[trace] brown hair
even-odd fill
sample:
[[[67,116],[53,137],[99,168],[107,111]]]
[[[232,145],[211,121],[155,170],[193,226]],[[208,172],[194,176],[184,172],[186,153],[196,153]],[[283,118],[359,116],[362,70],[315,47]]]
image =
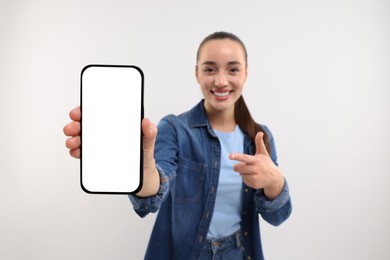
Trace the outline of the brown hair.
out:
[[[270,144],[267,132],[263,128],[262,126],[254,121],[251,115],[242,95],[241,95],[235,104],[234,111],[234,116],[236,122],[239,126],[251,139],[255,144],[255,139],[256,135],[259,131],[263,132],[263,140],[267,150],[270,154]],[[216,32],[209,35],[205,38],[203,40],[200,44],[197,53],[197,61],[199,60],[200,52],[201,48],[209,41],[214,40],[219,40],[228,39],[236,42],[240,44],[244,51],[245,57],[246,67],[248,63],[248,57],[246,48],[243,42],[235,35],[231,33],[227,32],[219,31],[221,32]]]

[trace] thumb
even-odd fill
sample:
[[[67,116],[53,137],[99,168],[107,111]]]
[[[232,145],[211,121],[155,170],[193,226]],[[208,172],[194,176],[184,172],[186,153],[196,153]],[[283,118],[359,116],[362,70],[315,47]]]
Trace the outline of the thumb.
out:
[[[157,133],[157,128],[148,118],[144,118],[142,121],[143,144],[144,156],[144,158],[145,162],[149,162],[149,161],[154,159],[154,149]]]
[[[264,137],[264,133],[262,132],[258,132],[256,135],[255,139],[256,149],[256,154],[261,154],[269,156],[268,152],[265,145],[263,138]]]

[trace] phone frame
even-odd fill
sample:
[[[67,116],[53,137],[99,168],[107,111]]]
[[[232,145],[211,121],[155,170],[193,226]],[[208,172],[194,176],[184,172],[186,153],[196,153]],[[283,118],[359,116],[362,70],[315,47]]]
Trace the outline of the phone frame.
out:
[[[80,185],[83,191],[90,194],[112,194],[116,195],[123,194],[134,194],[138,193],[141,189],[143,184],[143,163],[144,159],[143,152],[143,137],[141,125],[142,121],[144,117],[144,74],[142,70],[138,66],[132,65],[120,65],[98,64],[89,64],[84,67],[81,71],[80,78],[80,110],[81,114],[80,123],[80,138],[81,142],[80,151]],[[82,165],[83,165],[82,151],[83,147],[82,142],[82,124],[83,116],[82,118],[83,84],[83,75],[86,70],[92,67],[103,67],[130,68],[134,69],[138,71],[141,77],[141,104],[140,125],[139,123],[140,131],[140,164],[139,174],[140,172],[139,180],[139,184],[137,188],[133,191],[126,192],[108,191],[91,191],[86,188],[83,183],[83,169]]]

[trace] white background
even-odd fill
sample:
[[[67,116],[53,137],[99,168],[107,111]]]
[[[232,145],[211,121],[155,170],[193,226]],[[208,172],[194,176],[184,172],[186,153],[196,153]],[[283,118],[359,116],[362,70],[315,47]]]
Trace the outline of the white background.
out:
[[[232,31],[246,43],[249,54],[249,77],[244,95],[255,119],[271,128],[276,140],[280,165],[290,185],[294,208],[291,217],[282,226],[275,228],[260,222],[266,259],[325,259],[389,259],[390,253],[390,175],[390,2],[385,0],[253,1],[89,1],[85,0],[49,1],[2,1],[0,7],[0,259],[142,259],[155,216],[140,219],[134,212],[126,196],[112,195],[89,195],[80,190],[79,161],[68,156],[62,127],[69,122],[68,112],[80,102],[80,71],[86,65],[91,63],[139,65],[145,73],[145,114],[155,122],[168,113],[181,113],[196,104],[202,97],[194,76],[195,54],[199,43],[208,34],[218,30]]]

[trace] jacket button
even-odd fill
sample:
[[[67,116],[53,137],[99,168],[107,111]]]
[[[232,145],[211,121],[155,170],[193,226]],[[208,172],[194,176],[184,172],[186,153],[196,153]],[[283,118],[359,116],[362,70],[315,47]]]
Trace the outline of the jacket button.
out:
[[[247,193],[248,192],[248,188],[245,188],[245,192]]]
[[[245,232],[244,235],[247,236],[248,236],[248,232]]]
[[[249,256],[246,258],[249,260],[251,260],[251,257]]]

